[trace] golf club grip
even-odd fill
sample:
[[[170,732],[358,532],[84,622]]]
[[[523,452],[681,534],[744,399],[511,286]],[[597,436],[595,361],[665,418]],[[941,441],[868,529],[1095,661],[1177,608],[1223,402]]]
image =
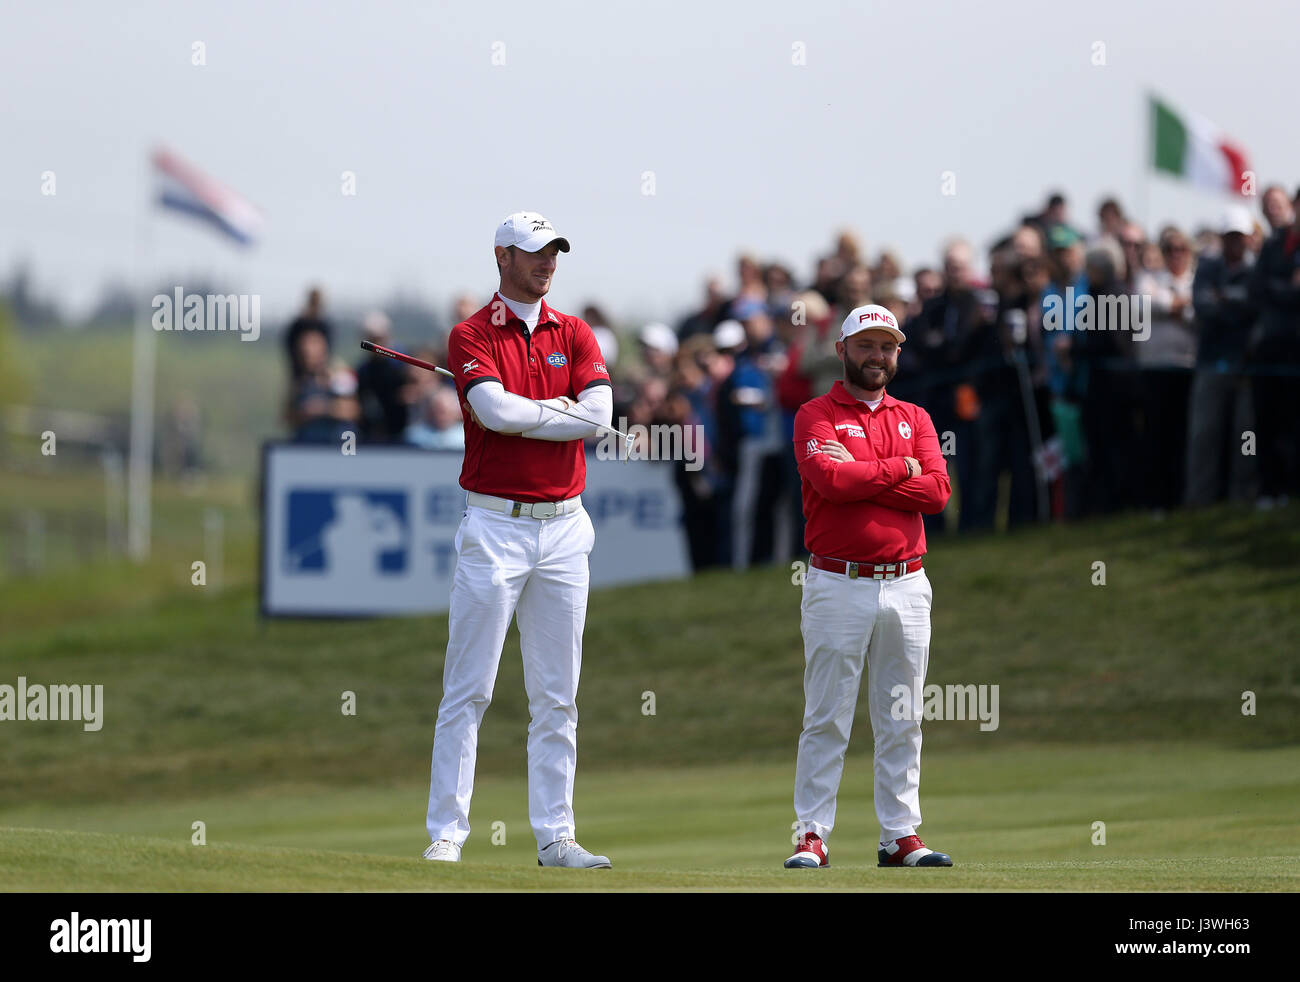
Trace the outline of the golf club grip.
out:
[[[444,374],[451,375],[449,371],[433,364],[376,344],[369,341],[363,340],[359,345],[365,350],[386,356],[412,365],[419,368]]]

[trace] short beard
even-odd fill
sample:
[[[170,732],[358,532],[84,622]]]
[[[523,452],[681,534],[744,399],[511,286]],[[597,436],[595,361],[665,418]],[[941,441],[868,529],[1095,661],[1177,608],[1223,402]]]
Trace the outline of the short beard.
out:
[[[507,286],[511,288],[514,292],[522,296],[529,296],[536,295],[543,298],[550,288],[537,294],[537,289],[530,276],[519,272],[517,268],[513,269],[503,277]]]
[[[898,368],[887,361],[883,366],[884,380],[878,387],[867,380],[865,362],[860,366],[855,366],[847,357],[843,359],[845,377],[845,381],[868,391],[873,391],[879,388],[883,388],[890,383],[896,374]]]

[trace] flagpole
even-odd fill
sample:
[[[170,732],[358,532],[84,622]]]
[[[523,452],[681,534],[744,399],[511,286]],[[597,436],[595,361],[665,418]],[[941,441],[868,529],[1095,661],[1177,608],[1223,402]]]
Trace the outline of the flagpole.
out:
[[[152,304],[146,293],[151,288],[149,267],[151,206],[147,191],[149,178],[146,172],[144,210],[137,227],[137,268],[140,273],[133,336],[132,385],[128,474],[128,553],[133,561],[142,562],[149,557],[151,546],[151,505],[154,423],[156,340],[150,324]]]
[[[1154,148],[1152,108],[1153,95],[1150,89],[1143,86],[1143,105],[1139,114],[1141,130],[1139,145],[1140,150],[1137,194],[1138,202],[1138,221],[1142,225],[1144,236],[1148,234],[1150,218],[1149,207],[1150,173],[1154,160]]]

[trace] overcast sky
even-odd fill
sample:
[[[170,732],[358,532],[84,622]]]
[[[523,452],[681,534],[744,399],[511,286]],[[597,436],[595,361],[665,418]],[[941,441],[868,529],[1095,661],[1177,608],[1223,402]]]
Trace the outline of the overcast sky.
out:
[[[1246,148],[1262,182],[1300,183],[1300,135],[1294,115],[1294,53],[1300,41],[1300,7],[1272,2],[902,2],[572,3],[200,2],[6,2],[0,37],[4,153],[0,155],[0,277],[26,256],[40,285],[82,311],[112,276],[153,283],[163,274],[206,273],[263,298],[265,311],[285,314],[314,279],[339,301],[370,302],[402,285],[440,303],[463,289],[485,295],[495,286],[490,243],[496,222],[515,209],[539,210],[573,241],[548,299],[565,311],[597,298],[616,318],[676,315],[693,302],[707,271],[731,272],[739,249],[788,261],[802,280],[841,226],[857,230],[871,252],[894,246],[908,263],[934,262],[940,240],[961,233],[982,246],[1056,186],[1068,192],[1076,223],[1091,230],[1098,198],[1111,191],[1148,223],[1217,221],[1226,200],[1152,178],[1141,215],[1143,92],[1152,87],[1177,106],[1209,117]],[[235,250],[206,228],[149,207],[148,154],[158,144],[171,148],[258,204],[267,214],[265,238],[252,250]],[[356,172],[357,195],[341,194],[342,172]],[[956,196],[940,195],[944,171],[956,173]],[[57,195],[41,196],[44,171],[56,173]],[[191,64],[195,41],[206,46],[206,65]],[[642,194],[645,171],[654,172],[654,195]],[[803,43],[807,64],[792,64],[795,43]],[[1093,65],[1095,42],[1104,42],[1105,65]]]

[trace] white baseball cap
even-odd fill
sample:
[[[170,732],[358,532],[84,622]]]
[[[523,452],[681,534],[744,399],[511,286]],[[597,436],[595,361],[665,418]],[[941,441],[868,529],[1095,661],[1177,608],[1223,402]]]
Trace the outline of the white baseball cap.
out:
[[[501,247],[515,246],[526,252],[533,253],[539,251],[553,241],[558,241],[560,250],[566,253],[570,251],[570,245],[567,239],[558,235],[551,223],[538,213],[525,211],[511,214],[498,225],[495,234],[495,245]]]
[[[899,329],[896,316],[884,306],[874,304],[858,307],[849,312],[841,326],[840,341],[856,333],[872,329],[883,330],[891,334],[897,342],[904,342],[907,336]]]
[[[737,347],[746,342],[746,335],[744,327],[740,322],[733,319],[721,321],[714,329],[713,334],[714,345],[718,350],[723,351]]]
[[[665,324],[659,323],[650,323],[641,328],[639,339],[645,346],[659,352],[667,354],[675,354],[678,348],[678,340],[675,332]]]
[[[1241,206],[1231,206],[1226,211],[1220,224],[1220,234],[1238,233],[1249,236],[1254,233],[1254,224],[1248,210]]]

